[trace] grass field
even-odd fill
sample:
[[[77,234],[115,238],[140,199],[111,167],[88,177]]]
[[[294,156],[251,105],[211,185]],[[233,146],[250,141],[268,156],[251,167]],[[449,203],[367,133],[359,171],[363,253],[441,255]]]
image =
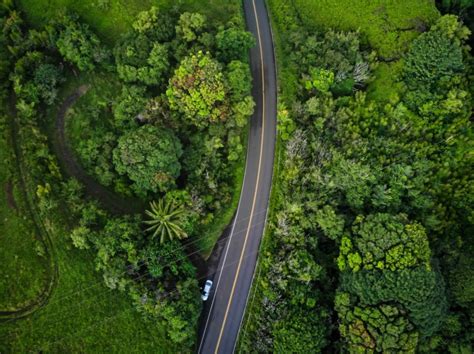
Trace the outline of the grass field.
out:
[[[105,286],[102,277],[94,268],[95,253],[78,250],[73,247],[69,237],[69,228],[55,223],[50,231],[55,248],[55,258],[59,268],[59,281],[45,306],[26,318],[15,321],[8,320],[0,324],[0,353],[46,352],[51,353],[75,352],[90,353],[118,352],[141,353],[149,352],[158,353],[178,352],[179,348],[173,346],[165,336],[163,324],[146,322],[140,313],[136,312],[128,296]],[[34,229],[31,225],[18,226],[23,220],[13,220],[7,225],[16,228],[17,232],[10,235],[8,239],[0,238],[0,254],[2,258],[0,273],[2,277],[0,292],[2,301],[0,310],[4,309],[6,297],[10,300],[24,298],[26,289],[30,292],[38,288],[37,282],[43,279],[41,263],[33,263],[35,254],[35,245],[25,241],[25,235],[19,231]],[[9,279],[13,279],[15,286],[3,281],[5,270],[10,270]],[[8,148],[1,144],[0,149],[1,163]],[[28,272],[14,273],[21,263]],[[0,214],[4,220],[4,197],[0,205]],[[0,182],[4,183],[3,168],[1,165]],[[34,190],[34,186],[29,186],[30,193]],[[3,237],[4,224],[0,225]],[[63,94],[68,94],[67,86]],[[4,290],[4,284],[10,287]],[[3,240],[9,240],[7,245]]]
[[[129,29],[134,18],[140,11],[147,10],[153,5],[159,7],[161,6],[170,7],[177,4],[182,5],[187,11],[198,11],[206,15],[211,19],[219,19],[225,21],[237,13],[241,1],[235,0],[157,0],[46,0],[18,0],[18,7],[23,10],[29,22],[37,26],[45,25],[59,13],[64,12],[66,9],[78,13],[97,33],[102,38],[109,44],[113,44],[124,33]]]
[[[35,229],[26,211],[22,194],[18,192],[13,172],[14,168],[9,157],[9,148],[5,134],[0,134],[0,141],[0,258],[1,262],[0,273],[0,311],[12,311],[26,306],[38,296],[46,285],[48,279],[46,259],[39,256],[37,251],[41,249],[41,243],[37,238]]]
[[[134,310],[128,296],[106,288],[100,275],[94,270],[93,259],[94,255],[73,248],[69,239],[67,230],[58,230],[53,234],[59,266],[59,282],[51,298],[46,306],[25,319],[0,324],[0,352],[4,353],[47,352],[51,353],[78,352],[85,353],[122,352],[126,349],[128,353],[163,352],[177,352],[180,348],[173,347],[167,339],[160,324],[147,322]]]

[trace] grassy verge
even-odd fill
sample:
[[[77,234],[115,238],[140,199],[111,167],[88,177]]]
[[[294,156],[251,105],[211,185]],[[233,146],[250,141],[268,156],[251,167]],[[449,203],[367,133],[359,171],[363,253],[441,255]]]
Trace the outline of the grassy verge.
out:
[[[8,322],[0,326],[0,352],[7,352],[90,352],[119,352],[127,348],[127,352],[176,352],[180,348],[173,347],[166,338],[162,324],[146,322],[140,314],[136,312],[126,295],[106,288],[100,276],[94,269],[93,263],[94,255],[73,248],[67,236],[68,230],[57,228],[53,234],[60,277],[59,282],[47,305],[26,319],[14,322]]]
[[[12,170],[14,166],[11,162],[11,148],[8,143],[7,134],[0,134],[0,186],[1,190],[0,205],[0,257],[1,261],[0,274],[0,311],[14,311],[27,306],[39,296],[48,281],[48,274],[47,259],[41,256],[42,252],[42,244],[38,239],[34,226],[25,209],[25,202],[17,188],[18,183]]]

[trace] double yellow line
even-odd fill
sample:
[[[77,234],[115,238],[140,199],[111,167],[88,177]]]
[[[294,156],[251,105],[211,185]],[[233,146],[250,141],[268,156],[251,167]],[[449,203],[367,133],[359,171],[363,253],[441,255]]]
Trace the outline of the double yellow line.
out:
[[[260,147],[259,160],[258,164],[256,184],[249,221],[239,261],[233,283],[229,299],[217,342],[214,353],[217,354],[219,349],[223,333],[226,323],[228,314],[232,301],[236,285],[245,251],[251,227],[259,187],[263,150],[265,126],[265,76],[263,54],[262,44],[258,17],[255,0],[252,0],[253,7],[256,24],[260,55],[261,67],[262,95],[262,126]]]

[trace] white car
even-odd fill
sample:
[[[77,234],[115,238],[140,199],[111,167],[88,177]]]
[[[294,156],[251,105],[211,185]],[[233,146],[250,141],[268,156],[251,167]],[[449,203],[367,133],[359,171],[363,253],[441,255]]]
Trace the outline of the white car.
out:
[[[206,301],[208,299],[213,283],[211,280],[207,280],[204,287],[201,297],[203,301]]]

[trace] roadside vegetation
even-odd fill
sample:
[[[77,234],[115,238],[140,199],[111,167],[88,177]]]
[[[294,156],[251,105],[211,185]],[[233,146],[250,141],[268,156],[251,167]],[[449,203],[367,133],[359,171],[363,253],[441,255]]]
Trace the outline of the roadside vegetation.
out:
[[[232,217],[241,183],[245,149],[247,121],[254,108],[247,54],[256,41],[245,30],[238,2],[215,2],[210,6],[191,1],[181,6],[171,6],[171,2],[157,2],[158,7],[131,2],[123,8],[106,1],[89,14],[90,3],[62,2],[51,8],[40,2],[19,2],[26,15],[4,0],[1,15],[1,73],[5,90],[2,97],[15,106],[15,114],[6,112],[2,129],[18,147],[19,174],[24,179],[35,217],[24,222],[39,223],[51,237],[51,243],[44,246],[54,258],[59,277],[51,298],[40,305],[45,307],[23,320],[10,319],[0,326],[0,350],[9,352],[116,351],[125,348],[136,351],[188,352],[194,347],[201,304],[199,293],[199,258],[209,255],[218,237]],[[110,18],[100,22],[109,6],[125,16],[112,35]],[[33,279],[28,295],[33,297],[45,275],[37,268],[27,275]],[[133,199],[147,206],[138,213],[124,212],[123,204]],[[70,150],[61,152],[63,135]],[[21,227],[15,225],[13,237],[20,237]],[[5,290],[21,292],[5,281]],[[73,160],[81,170],[67,168]],[[41,250],[34,244],[32,251],[41,255]],[[14,252],[7,245],[1,252]],[[109,200],[100,195],[114,195]],[[96,193],[88,195],[92,187]]]
[[[280,85],[278,128],[282,151],[272,197],[272,215],[263,244],[253,291],[240,339],[240,352],[339,352],[367,353],[386,352],[471,353],[474,333],[473,313],[472,240],[473,173],[471,116],[472,112],[472,58],[466,45],[470,32],[455,15],[440,16],[432,2],[380,2],[269,0],[269,5],[275,33]]]

